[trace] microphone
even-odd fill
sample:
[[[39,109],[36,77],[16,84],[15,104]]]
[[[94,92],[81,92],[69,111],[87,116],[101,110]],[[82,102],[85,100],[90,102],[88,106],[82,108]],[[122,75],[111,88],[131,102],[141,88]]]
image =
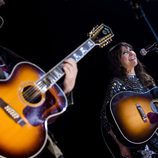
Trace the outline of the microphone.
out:
[[[157,45],[158,47],[158,43],[156,42],[154,43],[153,44],[146,47],[147,48],[143,48],[140,50],[140,54],[143,56],[144,56],[148,53],[154,50],[158,50]]]

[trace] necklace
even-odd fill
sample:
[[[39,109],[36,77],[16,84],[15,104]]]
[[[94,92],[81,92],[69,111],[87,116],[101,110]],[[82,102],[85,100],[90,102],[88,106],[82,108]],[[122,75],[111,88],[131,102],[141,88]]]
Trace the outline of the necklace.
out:
[[[126,79],[125,77],[125,82],[127,87],[128,86],[135,89],[142,89],[143,87],[136,75],[128,75]]]

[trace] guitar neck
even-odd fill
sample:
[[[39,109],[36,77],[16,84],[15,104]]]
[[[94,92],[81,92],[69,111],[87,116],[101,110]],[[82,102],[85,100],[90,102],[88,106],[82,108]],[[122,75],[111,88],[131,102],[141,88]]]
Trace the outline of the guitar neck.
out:
[[[45,92],[52,86],[62,77],[64,76],[63,65],[64,61],[69,58],[73,58],[76,62],[79,62],[87,53],[88,55],[88,52],[94,48],[96,44],[89,38],[90,39],[88,39],[82,44],[71,53],[67,56],[60,62],[54,67],[44,75],[41,79],[36,82],[36,84],[41,91],[44,92]]]

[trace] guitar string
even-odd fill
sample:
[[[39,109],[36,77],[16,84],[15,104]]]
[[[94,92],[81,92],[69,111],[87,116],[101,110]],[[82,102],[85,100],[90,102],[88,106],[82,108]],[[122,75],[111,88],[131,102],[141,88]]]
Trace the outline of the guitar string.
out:
[[[113,152],[112,151],[112,150],[108,144],[104,136],[104,132],[103,131],[102,126],[100,126],[101,133],[103,140],[103,141],[105,144],[105,145],[110,153],[112,157],[112,158],[116,158]]]
[[[31,98],[33,102],[33,98],[34,99],[40,94],[41,94],[40,90],[34,87],[31,87],[27,89],[23,94],[23,95],[25,99],[30,99],[28,98],[33,97]],[[40,88],[42,88],[41,86]]]

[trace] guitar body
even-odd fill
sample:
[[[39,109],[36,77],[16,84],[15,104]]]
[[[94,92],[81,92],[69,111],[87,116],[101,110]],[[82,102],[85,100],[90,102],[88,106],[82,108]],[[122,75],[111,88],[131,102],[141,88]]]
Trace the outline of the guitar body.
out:
[[[47,123],[50,118],[56,118],[60,114],[65,111],[67,105],[67,101],[65,96],[63,92],[57,84],[55,84],[45,93],[41,93],[35,85],[36,81],[42,77],[44,73],[40,68],[35,65],[28,62],[21,62],[15,66],[10,76],[7,80],[1,80],[0,83],[0,154],[2,157],[13,158],[19,158],[34,157],[39,154],[44,147],[46,143],[47,137]]]
[[[112,98],[110,106],[110,110],[115,123],[123,137],[128,143],[136,144],[140,144],[144,143],[150,139],[156,131],[158,126],[158,110],[157,112],[158,104],[158,99],[157,101],[158,95],[158,88],[156,87],[145,93],[141,94],[134,92],[130,91],[126,92],[121,92],[117,94]]]

